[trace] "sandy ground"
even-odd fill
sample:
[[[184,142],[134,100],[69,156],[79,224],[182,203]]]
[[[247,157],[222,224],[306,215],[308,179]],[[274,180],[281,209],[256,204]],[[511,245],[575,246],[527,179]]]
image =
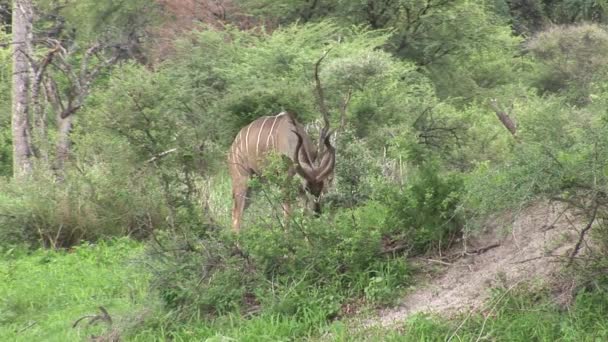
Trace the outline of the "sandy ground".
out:
[[[409,293],[398,306],[380,310],[375,317],[362,322],[361,327],[383,326],[388,327],[402,322],[414,313],[424,312],[448,315],[459,312],[480,309],[489,296],[491,287],[499,285],[507,288],[526,281],[538,281],[559,283],[564,257],[568,256],[576,242],[581,224],[579,219],[559,205],[543,203],[537,203],[517,212],[494,217],[481,233],[466,239],[466,245],[455,249],[441,259],[420,259],[426,266],[435,265],[436,271],[417,282],[418,286]],[[562,291],[557,297],[567,297],[570,291]],[[565,302],[569,298],[560,298]]]

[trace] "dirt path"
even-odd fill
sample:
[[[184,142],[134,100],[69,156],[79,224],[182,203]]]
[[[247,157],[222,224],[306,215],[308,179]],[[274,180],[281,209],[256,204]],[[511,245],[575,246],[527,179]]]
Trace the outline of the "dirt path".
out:
[[[545,204],[534,204],[518,213],[495,218],[479,236],[469,239],[466,250],[471,254],[460,258],[449,264],[438,260],[424,261],[427,265],[431,263],[441,267],[439,274],[421,283],[396,307],[381,310],[376,318],[368,320],[361,325],[368,327],[380,325],[386,327],[402,322],[412,314],[420,312],[429,312],[447,314],[479,308],[490,295],[489,289],[496,284],[508,287],[523,281],[541,281],[558,282],[560,268],[563,263],[558,262],[571,251],[578,235],[572,224],[578,221],[573,215],[557,205],[549,205]],[[460,248],[449,253],[462,253],[464,248]],[[567,296],[567,291],[563,291],[562,296]]]

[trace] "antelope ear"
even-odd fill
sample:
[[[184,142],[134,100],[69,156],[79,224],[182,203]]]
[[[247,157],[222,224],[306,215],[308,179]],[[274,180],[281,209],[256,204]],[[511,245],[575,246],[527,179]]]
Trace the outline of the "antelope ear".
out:
[[[335,148],[331,145],[330,140],[331,134],[328,134],[324,141],[326,148],[325,153],[324,153],[319,166],[316,178],[317,181],[321,181],[328,177],[334,170],[335,166]]]

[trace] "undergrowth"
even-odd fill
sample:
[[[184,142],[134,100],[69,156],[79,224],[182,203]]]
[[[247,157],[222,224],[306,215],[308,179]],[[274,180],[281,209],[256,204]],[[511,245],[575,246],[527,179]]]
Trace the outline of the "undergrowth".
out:
[[[157,231],[148,251],[149,261],[154,270],[152,283],[171,319],[158,322],[169,335],[179,331],[181,323],[193,321],[223,322],[228,317],[244,316],[285,322],[298,321],[298,330],[310,332],[348,312],[349,303],[356,302],[358,307],[370,307],[395,303],[404,288],[410,284],[412,271],[406,257],[415,253],[423,253],[437,246],[447,247],[451,235],[458,234],[461,222],[456,208],[462,184],[454,177],[442,174],[437,168],[429,165],[412,174],[409,184],[401,188],[382,185],[386,191],[354,194],[339,176],[337,190],[327,196],[349,203],[347,207],[330,208],[319,217],[309,216],[305,205],[294,205],[289,219],[283,217],[281,203],[287,199],[295,202],[299,179],[287,179],[282,159],[276,158],[266,168],[262,179],[257,178],[250,181],[252,203],[246,223],[237,237],[222,227],[183,222],[172,231]],[[381,183],[372,174],[357,178],[357,186],[371,182]]]

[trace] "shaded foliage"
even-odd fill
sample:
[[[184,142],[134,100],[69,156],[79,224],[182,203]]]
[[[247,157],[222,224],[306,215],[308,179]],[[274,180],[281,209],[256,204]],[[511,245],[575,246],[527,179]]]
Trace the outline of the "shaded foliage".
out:
[[[607,70],[608,60],[603,57],[608,51],[608,33],[604,27],[590,24],[576,26],[556,27],[540,33],[528,42],[528,49],[544,64],[539,82],[541,90],[566,94],[573,102],[583,105],[591,101],[590,97],[602,87],[601,79],[605,77]]]

